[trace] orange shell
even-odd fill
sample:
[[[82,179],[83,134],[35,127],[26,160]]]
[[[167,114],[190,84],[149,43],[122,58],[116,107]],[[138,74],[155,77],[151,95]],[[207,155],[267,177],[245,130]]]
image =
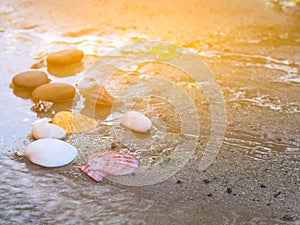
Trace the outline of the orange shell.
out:
[[[115,98],[102,86],[94,86],[94,87],[87,89],[82,89],[81,92],[86,99],[91,102],[95,102],[97,105],[106,106],[111,106],[114,104],[115,100]]]
[[[64,129],[67,133],[67,134],[76,133],[81,133],[89,131],[95,129],[99,124],[97,121],[81,114],[75,113],[68,111],[63,111],[56,113],[52,119],[52,123]]]
[[[105,88],[103,87],[101,87],[98,94],[97,98],[96,103],[100,105],[104,105],[109,106],[113,104],[115,100],[113,96],[109,94]]]

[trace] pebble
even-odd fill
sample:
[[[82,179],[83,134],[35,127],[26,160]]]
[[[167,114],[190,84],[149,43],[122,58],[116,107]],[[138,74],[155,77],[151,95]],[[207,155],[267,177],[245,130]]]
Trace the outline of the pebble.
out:
[[[228,194],[232,193],[232,188],[231,187],[227,187],[226,191]]]
[[[48,64],[48,68],[47,69],[48,73],[57,77],[62,77],[73,76],[80,72],[83,68],[83,63],[81,62],[77,63],[70,64],[64,65],[62,65]]]
[[[71,85],[63,83],[48,83],[50,84],[45,84],[40,86],[35,89],[34,90],[31,95],[32,100],[36,102],[40,100],[51,102],[61,101],[73,99],[75,95],[75,88]]]
[[[32,129],[32,136],[36,139],[51,138],[58,139],[62,139],[66,137],[66,131],[62,128],[56,125],[48,123],[38,123],[34,125]]]
[[[33,142],[26,146],[24,154],[30,161],[41,166],[48,167],[58,167],[66,165],[73,161],[76,157],[79,151],[75,147],[65,142],[57,139],[47,138],[45,139],[40,139]]]
[[[273,195],[275,199],[276,198],[281,194],[281,191],[278,192]]]
[[[210,180],[206,179],[203,180],[204,184],[209,184],[210,182]]]
[[[111,145],[111,149],[114,150],[118,148],[118,145],[117,144],[113,142]]]
[[[14,76],[12,80],[13,84],[19,87],[29,89],[33,89],[44,84],[47,84],[50,80],[47,75],[47,74],[41,71],[26,71],[28,72],[23,72],[18,74]]]
[[[65,65],[77,63],[82,61],[84,54],[82,51],[75,49],[70,49],[68,50],[64,50],[52,53],[47,56],[47,64],[60,65]]]
[[[123,126],[128,128],[134,131],[139,132],[145,133],[151,129],[152,125],[152,124],[151,120],[141,113],[140,113],[136,111],[130,111],[126,113],[125,113],[122,118],[121,123]]]
[[[296,221],[297,218],[295,216],[287,214],[284,215],[280,218],[284,221],[286,221],[291,222]]]

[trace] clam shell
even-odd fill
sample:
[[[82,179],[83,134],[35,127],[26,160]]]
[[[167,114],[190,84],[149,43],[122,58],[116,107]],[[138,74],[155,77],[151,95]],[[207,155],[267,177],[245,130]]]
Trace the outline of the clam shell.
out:
[[[133,157],[129,155],[123,153],[113,152],[105,152],[96,154],[90,156],[88,160],[87,165],[80,167],[80,170],[85,173],[89,176],[96,181],[102,181],[103,177],[107,175],[126,175],[134,172],[138,167],[138,161]]]
[[[122,125],[134,131],[144,133],[150,130],[152,126],[152,124],[151,120],[141,113],[140,113],[136,111],[129,111],[123,115],[121,122]]]
[[[32,162],[41,166],[48,167],[58,167],[66,165],[73,161],[76,157],[78,152],[76,148],[66,142],[56,139],[46,138],[48,139],[43,139],[37,140],[31,143],[25,148],[25,152],[24,155]]]
[[[38,123],[34,125],[32,129],[32,136],[36,139],[51,138],[58,139],[62,139],[66,137],[66,131],[62,128],[56,125],[48,123]]]
[[[64,129],[67,133],[67,134],[76,133],[81,133],[89,131],[94,129],[99,126],[99,123],[95,120],[81,114],[75,113],[68,111],[62,111],[57,113],[56,113],[52,119],[52,123]]]

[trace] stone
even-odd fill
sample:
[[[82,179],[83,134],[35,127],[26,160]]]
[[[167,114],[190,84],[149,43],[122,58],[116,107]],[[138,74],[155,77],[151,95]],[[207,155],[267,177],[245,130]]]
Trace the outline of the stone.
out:
[[[47,84],[50,80],[45,72],[39,71],[26,71],[28,72],[23,72],[18,74],[14,76],[12,80],[13,84],[17,86],[18,87],[29,89],[33,89],[44,84]]]
[[[44,123],[38,123],[33,126],[32,131],[32,136],[36,139],[51,138],[58,139],[62,139],[66,137],[66,131],[62,128],[56,125],[50,123],[46,123],[42,122]]]
[[[75,49],[70,49],[68,50],[64,50],[52,53],[47,56],[47,64],[60,65],[65,65],[77,63],[81,62],[84,56],[84,54],[82,51]]]
[[[50,84],[45,84],[40,86],[33,90],[32,94],[31,95],[31,99],[35,102],[42,100],[44,101],[51,102],[63,101],[73,99],[75,95],[76,89],[71,85],[63,83],[48,83]]]
[[[83,68],[83,63],[81,62],[77,63],[69,64],[65,65],[61,65],[49,64],[47,70],[48,73],[57,77],[62,77],[73,76],[80,72]]]

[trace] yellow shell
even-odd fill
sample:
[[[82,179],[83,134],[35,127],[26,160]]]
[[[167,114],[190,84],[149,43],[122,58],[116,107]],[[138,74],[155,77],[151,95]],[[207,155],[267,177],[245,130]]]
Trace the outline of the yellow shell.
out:
[[[68,111],[63,111],[56,113],[52,119],[52,123],[64,129],[67,133],[68,134],[77,133],[81,133],[89,131],[95,129],[99,124],[97,121],[81,114],[75,113]]]

